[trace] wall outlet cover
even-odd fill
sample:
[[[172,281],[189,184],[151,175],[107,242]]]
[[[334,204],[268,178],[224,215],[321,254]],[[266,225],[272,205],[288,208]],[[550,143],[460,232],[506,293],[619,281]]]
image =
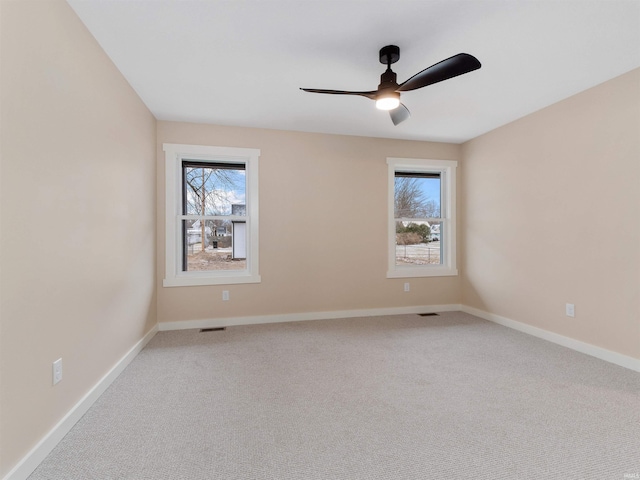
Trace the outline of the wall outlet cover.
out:
[[[566,315],[570,317],[575,317],[575,306],[576,305],[567,303],[566,306]]]
[[[62,379],[62,360],[61,358],[53,362],[53,385],[55,385],[61,381]]]

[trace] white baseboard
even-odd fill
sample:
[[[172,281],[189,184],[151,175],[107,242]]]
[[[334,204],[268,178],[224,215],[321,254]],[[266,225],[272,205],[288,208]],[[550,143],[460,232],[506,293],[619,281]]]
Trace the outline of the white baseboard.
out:
[[[640,372],[640,360],[590,344],[543,329],[478,309],[464,305],[460,308],[464,312],[534,336],[571,349],[626,368],[635,371]]]
[[[450,311],[459,311],[462,306],[458,304],[449,304],[445,305],[430,305],[351,310],[313,312],[236,317],[179,321],[173,322],[163,322],[158,325],[160,331],[222,327],[231,326],[287,322],[332,319],[390,315],[428,313]]]
[[[4,480],[24,480],[29,476],[89,409],[94,403],[153,337],[158,332],[157,324],[120,359],[117,363],[58,423],[4,478]]]

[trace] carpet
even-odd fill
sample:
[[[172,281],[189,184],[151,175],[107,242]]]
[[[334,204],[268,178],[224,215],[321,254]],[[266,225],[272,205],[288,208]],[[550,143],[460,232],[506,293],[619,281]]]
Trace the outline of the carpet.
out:
[[[33,480],[70,479],[154,479],[294,480],[533,479],[620,480],[640,474],[640,374],[461,312],[448,312],[435,316],[404,315],[227,327],[224,331],[203,332],[191,330],[158,333],[43,462],[29,478]]]

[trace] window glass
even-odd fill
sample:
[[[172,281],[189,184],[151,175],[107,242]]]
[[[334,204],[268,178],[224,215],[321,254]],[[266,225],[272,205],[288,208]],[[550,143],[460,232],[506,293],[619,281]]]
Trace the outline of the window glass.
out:
[[[417,222],[396,221],[396,240],[395,265],[433,265],[442,263],[441,246],[439,235],[441,223],[415,221]]]
[[[244,215],[246,200],[246,183],[245,168],[244,164],[226,166],[222,164],[207,164],[199,165],[195,162],[183,161],[183,198],[184,202],[183,213],[187,215],[208,215],[212,216],[235,215]]]
[[[182,164],[182,194],[184,215],[192,216],[196,215],[201,218],[183,220],[183,254],[182,271],[239,270],[246,270],[246,220],[234,218],[246,216],[246,177],[244,164],[208,163],[185,160]],[[230,219],[221,218],[226,216]]]
[[[441,177],[439,173],[405,172],[396,171],[394,185],[394,210],[396,233],[396,240],[395,265],[420,265],[441,264],[439,235],[441,223],[433,220],[440,217],[441,197]]]
[[[409,172],[395,172],[394,197],[394,203],[395,217],[406,218],[440,217],[441,194],[440,175],[438,174],[421,175]]]

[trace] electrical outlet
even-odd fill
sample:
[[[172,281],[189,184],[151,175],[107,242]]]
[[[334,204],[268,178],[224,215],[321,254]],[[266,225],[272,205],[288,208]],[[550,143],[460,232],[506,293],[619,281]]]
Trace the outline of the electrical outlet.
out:
[[[225,290],[222,293],[222,300],[225,301],[229,301],[230,299],[229,291]]]
[[[61,358],[53,362],[53,385],[55,385],[61,381],[62,379],[62,360]]]
[[[566,315],[570,317],[575,317],[575,306],[576,305],[567,303],[566,306]]]
[[[404,292],[409,292],[410,290],[410,284],[411,283],[407,282],[405,283],[404,284]]]

